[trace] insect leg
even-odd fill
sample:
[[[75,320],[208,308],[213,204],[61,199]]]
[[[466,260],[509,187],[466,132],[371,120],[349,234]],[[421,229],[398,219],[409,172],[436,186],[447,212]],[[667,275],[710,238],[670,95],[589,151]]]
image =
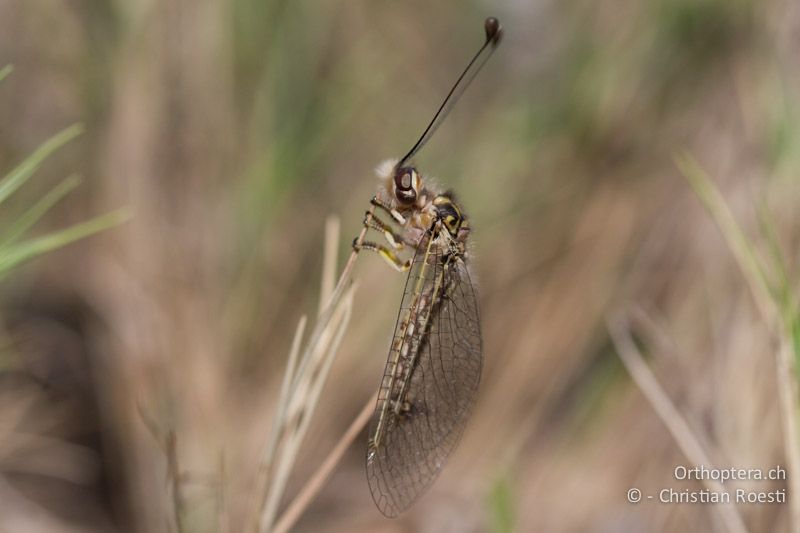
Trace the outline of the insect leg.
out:
[[[391,216],[397,223],[402,225],[406,223],[406,218],[398,211],[382,201],[375,195],[370,201],[373,206],[380,208]]]
[[[359,244],[356,239],[353,243],[353,249],[357,251],[364,250],[368,250],[376,252],[391,266],[400,272],[407,272],[411,267],[412,263],[411,259],[402,260],[391,250],[385,246],[374,243],[373,242],[365,241]]]
[[[381,220],[371,211],[366,211],[366,212],[363,224],[368,228],[374,229],[382,233],[393,249],[402,249],[405,245],[410,244],[403,236],[394,232],[390,226]]]

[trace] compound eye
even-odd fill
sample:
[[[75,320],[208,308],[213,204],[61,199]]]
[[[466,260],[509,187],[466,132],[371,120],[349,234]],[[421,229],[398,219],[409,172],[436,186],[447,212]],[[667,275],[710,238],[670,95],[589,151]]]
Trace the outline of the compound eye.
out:
[[[417,174],[414,168],[410,167],[402,167],[397,169],[394,176],[395,194],[397,201],[404,205],[409,205],[416,201],[417,196],[418,178]]]

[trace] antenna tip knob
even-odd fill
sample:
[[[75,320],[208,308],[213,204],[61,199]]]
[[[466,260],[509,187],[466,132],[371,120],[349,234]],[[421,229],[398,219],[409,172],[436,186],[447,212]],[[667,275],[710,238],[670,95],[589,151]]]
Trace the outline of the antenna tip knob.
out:
[[[491,42],[494,47],[500,42],[502,35],[502,28],[500,24],[498,18],[493,17],[486,18],[484,26],[486,34],[487,42]]]

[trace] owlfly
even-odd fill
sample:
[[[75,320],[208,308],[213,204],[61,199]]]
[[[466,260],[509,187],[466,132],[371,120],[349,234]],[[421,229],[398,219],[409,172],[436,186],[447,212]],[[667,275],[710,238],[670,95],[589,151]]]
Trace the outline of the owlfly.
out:
[[[467,217],[452,192],[440,192],[424,179],[410,161],[427,142],[498,44],[502,33],[498,19],[491,17],[485,20],[486,40],[459,77],[419,139],[402,159],[384,162],[377,171],[381,184],[364,221],[364,228],[376,230],[385,237],[386,245],[363,240],[365,230],[353,243],[354,251],[374,250],[396,270],[409,273],[370,428],[366,464],[368,482],[375,503],[384,516],[395,517],[408,508],[432,483],[459,440],[476,395],[482,367],[482,345],[476,292],[469,274],[467,244],[471,229]],[[392,218],[393,226],[378,218],[377,210]],[[412,257],[403,261],[400,254],[409,249]]]

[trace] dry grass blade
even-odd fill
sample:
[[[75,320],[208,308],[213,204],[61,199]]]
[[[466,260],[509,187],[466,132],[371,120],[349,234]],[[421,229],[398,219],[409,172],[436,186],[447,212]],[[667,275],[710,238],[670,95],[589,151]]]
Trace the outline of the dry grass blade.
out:
[[[291,503],[275,526],[274,533],[285,533],[294,525],[305,509],[322,487],[351,444],[368,423],[374,410],[377,397],[377,393],[370,398],[337,444],[331,451],[324,461]]]
[[[339,240],[339,225],[337,219],[329,219],[326,224],[326,235],[320,300],[326,304],[320,307],[316,325],[303,349],[299,351],[299,344],[305,324],[303,320],[294,341],[272,430],[267,447],[257,486],[264,488],[257,491],[259,506],[255,514],[258,531],[266,532],[271,530],[284,489],[301,444],[316,406],[322,389],[350,319],[355,285],[348,282],[357,254],[352,253],[334,289],[333,282],[335,278],[336,246]],[[357,237],[363,241],[365,231]]]
[[[226,494],[226,473],[224,452],[220,451],[219,466],[217,474],[217,484],[218,488],[217,493],[218,525],[218,532],[223,533],[229,531],[229,521],[227,509]]]
[[[280,448],[277,454],[269,489],[268,496],[261,515],[261,531],[270,531],[290,472],[318,401],[320,393],[333,361],[337,350],[350,319],[354,286],[345,292],[334,313],[328,326],[322,333],[317,344],[307,346],[304,356],[309,362],[304,371],[298,373],[287,402],[285,423],[280,429]]]
[[[278,407],[268,440],[268,444],[261,465],[261,473],[265,476],[269,475],[269,471],[273,463],[275,452],[277,447],[281,429],[284,425],[286,414],[285,408],[288,404],[288,399],[290,391],[290,386],[296,369],[298,356],[301,342],[307,321],[307,317],[303,316],[299,321],[294,336],[286,369],[284,375],[278,403]]]
[[[636,384],[653,407],[688,460],[696,467],[703,466],[707,468],[713,468],[712,462],[688,424],[650,370],[632,339],[627,318],[620,315],[608,321],[608,329],[617,353]],[[733,504],[719,504],[709,507],[716,512],[728,531],[735,533],[743,533],[747,530],[741,517]],[[727,492],[722,483],[709,479],[703,479],[702,482],[708,490],[716,492]]]
[[[318,315],[322,315],[325,306],[329,301],[332,295],[334,289],[335,277],[336,249],[338,245],[340,229],[340,223],[338,218],[334,217],[330,217],[326,220],[325,231],[325,248],[323,256],[323,264]]]
[[[177,447],[177,438],[174,431],[170,431],[166,441],[167,449],[168,477],[170,484],[174,525],[177,533],[184,533],[183,517],[185,504],[182,488],[180,468],[178,460]]]

